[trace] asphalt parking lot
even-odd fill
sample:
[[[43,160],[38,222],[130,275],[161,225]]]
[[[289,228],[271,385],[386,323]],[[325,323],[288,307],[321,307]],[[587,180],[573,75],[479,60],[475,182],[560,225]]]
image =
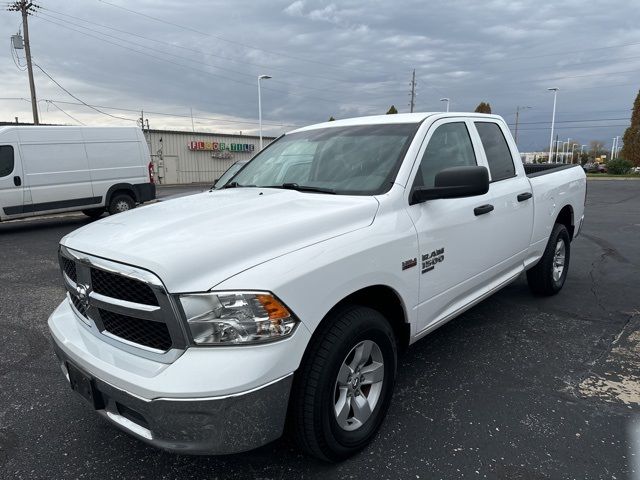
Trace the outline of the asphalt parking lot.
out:
[[[198,478],[367,478],[455,479],[460,478],[539,479],[633,479],[640,463],[640,443],[635,443],[634,431],[640,432],[640,181],[590,181],[585,225],[582,235],[573,243],[569,276],[563,291],[556,297],[540,299],[530,295],[524,277],[410,348],[401,359],[394,400],[379,436],[367,450],[340,465],[328,465],[301,455],[286,437],[251,453],[224,457],[193,457],[164,453],[127,436],[98,417],[69,387],[60,370],[48,340],[46,318],[65,295],[56,260],[57,243],[62,236],[90,221],[79,214],[0,224],[0,328],[3,336],[0,351],[0,478],[33,479],[38,478],[138,478],[161,479]]]

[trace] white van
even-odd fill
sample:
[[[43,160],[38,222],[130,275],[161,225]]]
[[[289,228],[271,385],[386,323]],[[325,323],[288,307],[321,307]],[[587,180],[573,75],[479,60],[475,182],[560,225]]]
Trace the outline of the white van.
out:
[[[0,221],[50,213],[81,211],[91,217],[98,217],[106,211],[112,214],[128,210],[139,204],[155,198],[155,188],[148,146],[141,130],[134,127],[0,126]]]

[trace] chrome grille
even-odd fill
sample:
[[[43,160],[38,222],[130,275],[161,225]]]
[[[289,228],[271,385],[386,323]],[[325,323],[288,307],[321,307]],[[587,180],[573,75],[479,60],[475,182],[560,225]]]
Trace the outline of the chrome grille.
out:
[[[166,324],[132,317],[119,314],[105,310],[99,309],[99,314],[106,331],[118,337],[137,344],[143,344],[149,347],[164,351],[168,350],[171,346],[171,338],[167,328]]]
[[[104,340],[132,353],[150,358],[171,362],[181,354],[186,345],[184,334],[171,297],[167,293],[161,281],[149,271],[80,253],[60,246],[59,261],[70,301],[86,326],[96,335]]]
[[[64,272],[72,281],[77,283],[77,274],[76,269],[75,262],[65,257],[61,257],[62,268]]]
[[[93,290],[96,292],[106,296],[141,304],[158,306],[158,300],[150,287],[144,282],[95,268],[91,268],[91,281]]]
[[[72,303],[79,313],[86,318],[88,318],[88,309],[79,299],[77,295],[70,293],[70,298]]]

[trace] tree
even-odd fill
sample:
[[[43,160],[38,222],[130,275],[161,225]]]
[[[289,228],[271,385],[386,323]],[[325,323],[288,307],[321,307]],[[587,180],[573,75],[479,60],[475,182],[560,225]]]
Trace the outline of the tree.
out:
[[[640,166],[640,90],[635,99],[633,107],[633,111],[631,119],[631,125],[626,130],[623,136],[623,147],[620,153],[620,157],[627,160],[636,166]]]
[[[621,158],[615,158],[617,159],[607,161],[607,173],[618,175],[622,175],[627,174],[630,172],[632,165],[628,160]]]
[[[394,105],[391,105],[391,106],[387,112],[387,114],[397,114],[398,112]]]
[[[475,111],[476,113],[480,113],[491,114],[492,113],[490,104],[487,102],[482,102],[476,107]]]
[[[332,116],[330,116],[328,120],[329,121],[335,121],[335,118]]]

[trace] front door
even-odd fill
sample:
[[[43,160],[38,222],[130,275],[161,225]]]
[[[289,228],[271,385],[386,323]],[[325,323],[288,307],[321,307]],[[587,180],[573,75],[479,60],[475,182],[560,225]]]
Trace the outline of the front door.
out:
[[[10,218],[23,216],[24,195],[24,182],[22,166],[18,152],[17,145],[13,144],[0,145],[0,219],[4,220]]]
[[[491,266],[491,257],[484,254],[493,248],[494,238],[491,213],[479,214],[476,208],[490,203],[490,192],[484,195],[462,198],[432,200],[408,206],[408,211],[418,232],[420,277],[417,333],[436,325],[468,302],[483,280],[487,271]],[[419,154],[420,162],[412,174],[412,187],[433,187],[435,174],[448,167],[482,165],[476,153],[478,146],[472,140],[473,125],[463,119],[448,118],[434,123],[428,132]]]

